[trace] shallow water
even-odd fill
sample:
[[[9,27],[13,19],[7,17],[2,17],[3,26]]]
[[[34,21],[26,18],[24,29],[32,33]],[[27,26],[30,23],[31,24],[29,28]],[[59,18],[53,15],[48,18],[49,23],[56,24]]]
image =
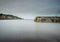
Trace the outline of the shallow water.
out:
[[[30,39],[39,39],[37,38],[41,39],[52,40],[50,41],[54,42],[52,41],[57,42],[56,39],[59,39],[60,41],[60,23],[37,23],[32,20],[0,20],[0,40],[9,40],[7,39],[12,40],[10,39],[14,40],[25,39],[29,38]]]

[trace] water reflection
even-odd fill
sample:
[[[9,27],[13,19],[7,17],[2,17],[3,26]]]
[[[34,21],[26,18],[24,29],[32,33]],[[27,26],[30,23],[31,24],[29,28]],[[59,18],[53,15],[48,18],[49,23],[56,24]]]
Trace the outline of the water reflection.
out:
[[[53,35],[54,33],[54,35],[58,34],[59,30],[60,30],[59,25],[58,23],[36,23],[35,26],[36,24],[35,28],[36,26],[36,31],[39,32],[38,34],[42,35],[39,33],[45,34],[43,35],[47,34],[46,35],[48,34]]]
[[[60,23],[36,23],[32,20],[0,20],[0,32],[1,36],[0,34],[0,39],[5,39],[3,40],[7,39],[5,40],[9,39],[16,40],[29,38],[34,39],[38,39],[39,38],[53,40],[60,39]]]

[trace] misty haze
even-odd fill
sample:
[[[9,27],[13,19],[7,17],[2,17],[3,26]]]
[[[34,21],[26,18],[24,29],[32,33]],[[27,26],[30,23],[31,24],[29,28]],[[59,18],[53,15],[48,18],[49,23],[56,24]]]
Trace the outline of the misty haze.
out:
[[[60,42],[60,0],[0,0],[0,42]]]

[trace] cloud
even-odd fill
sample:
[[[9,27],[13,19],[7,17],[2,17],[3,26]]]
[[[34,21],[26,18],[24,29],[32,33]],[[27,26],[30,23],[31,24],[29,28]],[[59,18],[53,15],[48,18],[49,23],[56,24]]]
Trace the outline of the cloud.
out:
[[[0,0],[0,12],[7,13],[19,13],[28,14],[32,13],[30,14],[36,14],[34,15],[38,14],[42,15],[42,14],[46,15],[44,14],[60,14],[60,0]]]

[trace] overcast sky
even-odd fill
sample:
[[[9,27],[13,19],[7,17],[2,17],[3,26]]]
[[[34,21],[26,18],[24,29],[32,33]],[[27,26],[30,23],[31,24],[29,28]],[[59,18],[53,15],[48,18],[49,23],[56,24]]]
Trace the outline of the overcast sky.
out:
[[[56,15],[54,16],[59,15],[60,15],[60,0],[0,0],[0,13],[4,13],[16,15],[20,17],[22,17],[26,19],[31,19],[35,17],[35,16],[39,16],[44,15],[42,16],[51,15]]]

